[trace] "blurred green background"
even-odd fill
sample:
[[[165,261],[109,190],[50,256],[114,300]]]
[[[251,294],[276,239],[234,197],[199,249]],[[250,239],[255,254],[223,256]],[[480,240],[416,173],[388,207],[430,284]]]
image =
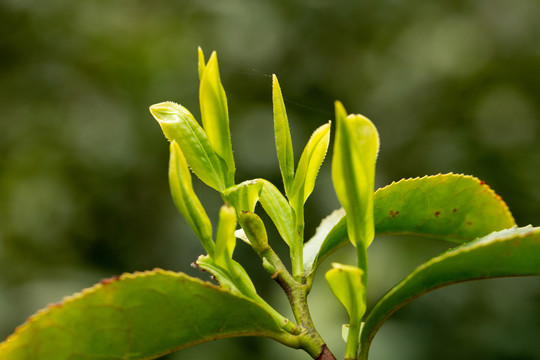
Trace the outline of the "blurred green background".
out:
[[[377,173],[378,186],[406,177],[449,172],[474,174],[492,186],[507,202],[519,225],[540,224],[540,4],[539,0],[402,1],[245,0],[125,1],[0,0],[0,339],[4,338],[32,312],[111,275],[157,267],[201,275],[189,266],[203,250],[171,202],[167,181],[168,145],[157,124],[149,114],[148,105],[167,100],[180,102],[198,115],[197,47],[218,51],[222,80],[228,96],[238,182],[259,176],[281,184],[272,135],[271,74],[277,73],[285,97],[297,157],[313,129],[333,118],[333,100],[340,99],[349,111],[361,113],[371,118],[380,131],[381,143]],[[540,359],[540,279],[528,278],[463,284],[426,295],[395,314],[378,335],[372,349],[372,359]],[[370,248],[370,303],[417,265],[448,248],[448,244],[424,239],[380,238]],[[166,359],[303,359],[307,356],[266,339],[227,339],[172,354]],[[310,299],[316,324],[336,355],[342,356],[341,324],[347,321],[345,314],[320,276]],[[338,207],[326,162],[308,204],[306,237],[310,237],[321,218]],[[279,287],[267,278],[251,250],[239,243],[235,257],[253,272],[259,290],[279,309],[289,314]],[[215,220],[221,200],[198,182],[196,188],[211,217]],[[332,259],[352,263],[346,249]],[[282,244],[273,243],[285,254]]]

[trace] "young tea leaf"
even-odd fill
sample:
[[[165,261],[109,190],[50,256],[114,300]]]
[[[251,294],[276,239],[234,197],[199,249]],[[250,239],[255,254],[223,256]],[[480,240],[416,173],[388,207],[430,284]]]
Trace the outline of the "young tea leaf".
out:
[[[239,184],[226,189],[223,193],[224,196],[231,205],[235,208],[237,212],[248,211],[253,212],[258,201],[263,185],[257,180],[249,180],[243,182]]]
[[[350,241],[357,247],[368,247],[375,234],[373,216],[373,200],[375,169],[375,164],[379,147],[379,138],[376,128],[370,120],[360,115],[347,115],[341,103],[336,102],[336,136],[334,144],[334,152],[332,164],[332,178],[338,198],[348,216],[347,228]]]
[[[288,120],[285,106],[281,90],[276,76],[273,74],[273,104],[274,124],[275,140],[279,164],[283,180],[286,195],[290,198],[294,177],[294,159],[292,142]]]
[[[203,51],[201,47],[198,47],[198,70],[199,80],[201,80],[203,76],[206,66],[206,64]]]
[[[306,276],[310,273],[313,265],[320,251],[324,241],[328,238],[330,234],[341,219],[345,216],[345,212],[343,208],[334,211],[322,220],[317,228],[313,237],[304,244],[303,252],[304,266]],[[346,233],[344,230],[340,237],[345,237]],[[344,224],[343,228],[345,228]]]
[[[173,140],[170,145],[169,182],[172,196],[175,204],[179,211],[199,238],[206,252],[211,256],[214,254],[214,243],[212,240],[212,225],[204,209],[194,191],[192,185],[192,180],[188,165],[178,144]]]
[[[171,102],[164,102],[150,106],[150,111],[161,127],[164,134],[169,141],[176,141],[182,150],[183,153],[191,170],[204,182],[209,186],[219,191],[225,190],[225,184],[220,163],[209,142],[205,132],[192,115],[186,108],[178,104]]]
[[[263,185],[259,200],[265,211],[269,216],[283,239],[290,247],[294,239],[295,218],[294,212],[290,205],[283,195],[273,184],[266,180],[262,179],[257,179],[257,181]]]
[[[222,169],[225,181],[227,187],[234,185],[235,164],[232,149],[230,132],[229,127],[229,119],[226,95],[220,80],[217,57],[214,51],[205,67],[201,78],[200,91],[199,95],[202,121],[203,126],[213,150],[222,161]]]
[[[336,297],[346,309],[350,319],[350,323],[359,326],[366,309],[366,304],[364,300],[365,288],[362,279],[364,275],[363,270],[355,266],[332,263],[332,269],[327,272],[325,276],[328,283],[333,293]]]
[[[346,309],[349,316],[349,325],[347,334],[345,359],[355,359],[358,351],[358,345],[362,319],[366,309],[366,294],[365,281],[363,278],[365,275],[363,270],[355,266],[345,265],[334,263],[332,265],[333,268],[326,273],[326,279],[333,293],[343,305]]]
[[[261,254],[269,248],[268,243],[268,239],[266,229],[263,222],[259,216],[254,213],[245,211],[239,214],[239,221],[251,245],[257,253]]]
[[[318,172],[323,162],[328,148],[330,136],[330,128],[331,124],[328,123],[315,130],[307,144],[301,156],[295,176],[291,191],[290,203],[297,212],[303,205],[313,190]]]
[[[430,291],[446,286],[465,281],[510,276],[529,276],[540,275],[540,228],[528,226],[523,228],[515,228],[499,231],[450,250],[430,260],[416,269],[386,294],[374,307],[366,319],[361,336],[361,359],[366,359],[370,344],[376,332],[390,315],[412,300]]]
[[[236,238],[235,234],[236,226],[236,216],[234,208],[225,204],[220,210],[218,226],[216,236],[215,254],[213,257],[216,263],[217,264],[225,268],[229,267],[230,262],[231,262],[234,249],[236,245]]]
[[[186,275],[158,269],[142,273],[125,274],[117,278],[103,280],[100,284],[65,299],[60,303],[54,304],[34,315],[0,346],[0,358],[4,360],[39,360],[84,358],[89,359],[153,359],[193,345],[218,339],[239,336],[265,336],[285,343],[294,340],[293,336],[280,329],[271,315],[259,305],[251,300]]]

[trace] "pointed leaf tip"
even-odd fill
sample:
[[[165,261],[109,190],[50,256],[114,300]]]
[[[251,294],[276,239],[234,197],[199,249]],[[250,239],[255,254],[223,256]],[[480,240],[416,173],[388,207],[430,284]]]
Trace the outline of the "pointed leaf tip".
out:
[[[203,127],[206,132],[212,148],[220,160],[220,164],[224,178],[227,187],[234,185],[235,164],[232,149],[227,101],[225,91],[221,82],[217,57],[217,53],[214,51],[205,67],[202,75],[199,93],[201,113]]]
[[[291,192],[291,204],[297,211],[305,202],[314,189],[316,179],[320,168],[325,158],[329,144],[331,123],[328,122],[315,130],[306,145],[299,161],[297,170],[294,179]]]
[[[290,199],[294,178],[294,160],[292,140],[285,106],[280,86],[276,75],[273,75],[272,99],[273,101],[274,128],[276,148],[277,152],[278,160],[286,194]]]

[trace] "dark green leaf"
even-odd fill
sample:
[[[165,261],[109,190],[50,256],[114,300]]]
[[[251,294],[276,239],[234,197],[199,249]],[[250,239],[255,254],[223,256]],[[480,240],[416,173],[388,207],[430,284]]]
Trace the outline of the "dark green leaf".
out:
[[[387,293],[375,306],[366,319],[362,332],[361,339],[362,359],[367,358],[367,353],[374,335],[386,319],[401,307],[412,300],[428,292],[444,286],[466,281],[509,276],[527,276],[540,275],[540,228],[528,227],[522,228],[514,228],[496,232],[448,251],[439,256],[432,259],[419,267]]]

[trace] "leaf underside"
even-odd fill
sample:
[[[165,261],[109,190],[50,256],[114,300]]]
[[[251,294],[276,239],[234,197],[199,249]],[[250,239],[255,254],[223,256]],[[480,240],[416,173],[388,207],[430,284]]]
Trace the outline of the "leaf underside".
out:
[[[428,237],[461,244],[500,230],[515,226],[515,222],[505,203],[488,185],[474,177],[449,173],[398,181],[377,190],[374,195],[374,218],[376,235],[404,234]],[[339,248],[349,243],[345,215],[329,232],[315,257],[311,246],[311,256],[305,253],[307,271],[312,273],[323,260]]]
[[[448,251],[420,266],[385,295],[375,306],[366,319],[361,338],[364,356],[366,358],[370,343],[377,331],[386,319],[401,307],[412,300],[432,290],[460,282],[490,278],[513,276],[531,276],[540,275],[540,227],[534,228],[530,226],[522,228],[514,228],[496,232]]]
[[[241,296],[236,295],[210,284],[183,274],[156,269],[152,271],[123,275],[117,278],[103,280],[100,284],[65,299],[60,303],[51,305],[34,315],[4,342],[0,344],[0,358],[5,360],[74,359],[152,359],[200,343],[218,339],[239,336],[262,336],[277,338],[283,333],[268,313],[255,303]]]

